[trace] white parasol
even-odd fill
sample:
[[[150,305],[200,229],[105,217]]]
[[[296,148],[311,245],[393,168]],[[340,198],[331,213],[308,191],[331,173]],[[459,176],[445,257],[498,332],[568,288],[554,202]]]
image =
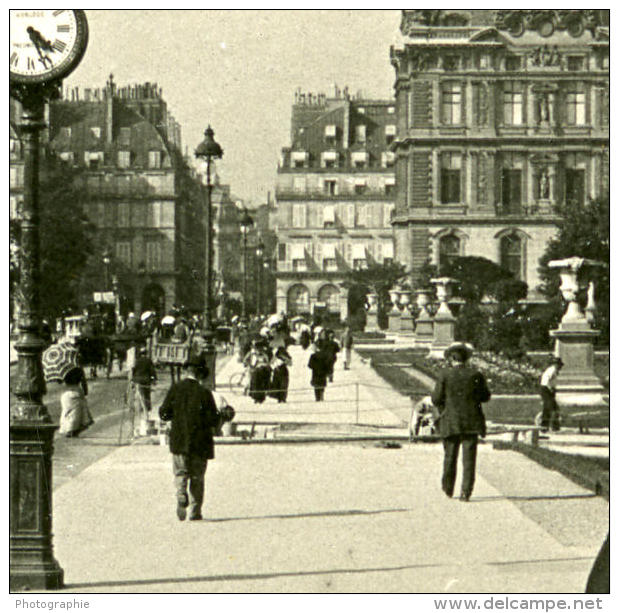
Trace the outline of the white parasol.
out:
[[[174,316],[170,315],[167,315],[162,318],[161,323],[163,325],[172,325],[174,324],[176,320]]]

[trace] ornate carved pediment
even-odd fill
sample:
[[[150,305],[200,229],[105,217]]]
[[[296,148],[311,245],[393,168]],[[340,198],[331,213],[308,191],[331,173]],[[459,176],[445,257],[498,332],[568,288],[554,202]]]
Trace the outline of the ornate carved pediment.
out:
[[[489,27],[474,33],[469,40],[471,42],[496,42],[506,44],[507,42],[506,38],[494,27]]]

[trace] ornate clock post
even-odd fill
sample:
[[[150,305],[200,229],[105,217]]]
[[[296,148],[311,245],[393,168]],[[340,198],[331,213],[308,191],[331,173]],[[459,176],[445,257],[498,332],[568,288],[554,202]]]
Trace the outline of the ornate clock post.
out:
[[[53,556],[52,537],[52,461],[53,437],[56,429],[42,400],[46,391],[41,362],[43,343],[40,337],[39,176],[40,131],[44,126],[44,104],[59,95],[62,80],[79,64],[87,44],[87,22],[82,10],[15,10],[10,12],[10,95],[22,102],[23,112],[20,128],[24,145],[24,190],[20,220],[21,232],[18,299],[20,303],[18,326],[19,339],[16,345],[18,360],[14,390],[17,400],[10,413],[10,590],[60,589],[63,585],[63,571]]]

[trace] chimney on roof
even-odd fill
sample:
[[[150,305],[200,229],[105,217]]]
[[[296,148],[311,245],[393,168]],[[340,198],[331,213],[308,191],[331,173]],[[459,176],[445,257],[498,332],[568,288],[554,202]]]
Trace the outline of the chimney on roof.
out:
[[[113,74],[110,74],[109,79],[106,85],[106,108],[105,131],[106,142],[108,145],[112,143],[113,139],[113,124],[114,116],[113,111],[115,87],[113,79]]]

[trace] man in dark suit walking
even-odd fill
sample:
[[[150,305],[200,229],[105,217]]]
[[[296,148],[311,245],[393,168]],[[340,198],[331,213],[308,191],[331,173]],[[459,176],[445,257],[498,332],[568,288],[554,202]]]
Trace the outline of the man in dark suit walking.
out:
[[[485,419],[480,403],[490,400],[490,393],[483,375],[466,364],[472,353],[471,347],[463,343],[453,343],[445,352],[445,357],[453,359],[453,366],[441,373],[432,394],[432,402],[441,412],[439,416],[439,433],[443,440],[444,454],[442,489],[448,497],[452,497],[456,478],[459,449],[462,445],[462,455],[463,471],[460,500],[468,501],[472,493],[475,477],[475,468],[478,436],[485,437],[486,431]]]
[[[170,450],[173,455],[173,468],[176,488],[177,506],[177,515],[180,521],[186,520],[187,506],[190,510],[189,520],[202,520],[201,510],[204,497],[204,478],[208,460],[214,458],[213,428],[217,428],[222,417],[218,411],[212,392],[203,386],[209,374],[209,370],[202,359],[197,359],[188,364],[186,377],[171,386],[159,411],[162,420],[172,422],[169,439]],[[233,412],[225,418],[231,421]],[[189,485],[189,497],[186,493]]]

